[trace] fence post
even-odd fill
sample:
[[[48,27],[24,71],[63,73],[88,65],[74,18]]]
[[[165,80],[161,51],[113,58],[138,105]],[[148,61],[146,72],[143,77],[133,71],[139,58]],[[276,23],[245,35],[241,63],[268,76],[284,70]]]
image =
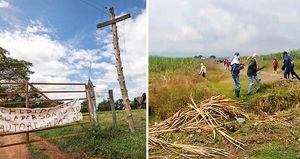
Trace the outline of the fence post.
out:
[[[113,95],[113,90],[108,90],[109,97],[109,101],[112,113],[113,123],[115,127],[116,125],[116,118],[115,105]]]
[[[29,106],[29,85],[27,81],[25,85],[26,89],[26,107],[28,110]],[[29,132],[26,132],[26,141],[29,145]]]
[[[88,86],[87,93],[88,103],[89,111],[91,116],[90,116],[92,119],[95,126],[97,127],[99,126],[98,115],[96,108],[97,108],[96,105],[96,99],[95,95],[94,88],[93,84],[89,78],[88,83],[88,84],[87,88]]]

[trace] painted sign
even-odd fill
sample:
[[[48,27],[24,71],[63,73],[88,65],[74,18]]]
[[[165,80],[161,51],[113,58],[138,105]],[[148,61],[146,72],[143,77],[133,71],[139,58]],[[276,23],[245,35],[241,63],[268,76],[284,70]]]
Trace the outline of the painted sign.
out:
[[[78,99],[76,99],[69,102],[50,108],[35,108],[31,109],[21,108],[8,108],[0,107],[0,133],[26,132],[27,131],[42,129],[62,125],[79,121],[83,119],[82,113],[80,112],[81,108],[81,104]]]

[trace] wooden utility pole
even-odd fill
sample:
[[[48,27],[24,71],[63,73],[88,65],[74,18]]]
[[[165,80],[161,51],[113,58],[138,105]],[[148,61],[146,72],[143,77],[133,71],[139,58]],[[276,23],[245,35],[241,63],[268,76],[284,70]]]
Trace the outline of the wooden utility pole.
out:
[[[116,118],[115,105],[113,95],[113,90],[108,90],[109,98],[109,102],[111,107],[113,122],[114,126],[116,126]]]
[[[101,23],[100,22],[97,26],[97,28],[101,28],[106,26],[111,25],[111,29],[113,34],[113,40],[114,50],[115,60],[116,58],[115,66],[117,70],[118,78],[118,80],[120,87],[123,100],[123,103],[125,107],[125,111],[127,115],[127,122],[129,127],[129,131],[134,132],[134,124],[131,109],[129,102],[128,93],[125,82],[125,78],[123,73],[123,69],[121,59],[119,46],[118,39],[119,39],[118,36],[116,23],[122,21],[131,17],[130,14],[127,14],[123,16],[116,18],[115,19],[115,15],[113,7],[109,9],[111,20]]]

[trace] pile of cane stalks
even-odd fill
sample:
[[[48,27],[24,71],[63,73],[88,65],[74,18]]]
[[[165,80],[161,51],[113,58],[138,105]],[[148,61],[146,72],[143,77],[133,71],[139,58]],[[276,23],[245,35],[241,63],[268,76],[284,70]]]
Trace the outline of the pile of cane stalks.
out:
[[[188,103],[187,108],[179,111],[171,117],[160,123],[153,126],[149,130],[150,156],[153,158],[167,157],[165,155],[163,156],[154,153],[150,150],[158,147],[162,148],[163,151],[168,154],[174,154],[181,158],[194,158],[205,157],[226,156],[230,156],[229,152],[222,149],[197,145],[180,144],[176,143],[169,143],[160,137],[164,134],[172,132],[186,132],[193,131],[201,134],[208,133],[206,132],[212,133],[214,139],[218,133],[227,140],[238,148],[243,149],[243,143],[240,142],[231,137],[226,133],[226,129],[224,127],[224,123],[246,117],[246,116],[239,107],[239,103],[231,99],[225,97],[225,96],[220,95],[218,96],[214,96],[199,103],[195,103],[191,97],[191,103]]]

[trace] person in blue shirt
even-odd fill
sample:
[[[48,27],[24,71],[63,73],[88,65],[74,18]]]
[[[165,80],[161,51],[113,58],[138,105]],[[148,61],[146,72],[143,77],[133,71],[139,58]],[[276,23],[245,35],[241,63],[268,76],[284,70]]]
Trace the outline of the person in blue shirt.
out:
[[[230,64],[231,66],[231,74],[234,82],[235,88],[235,93],[236,97],[240,98],[240,92],[241,86],[239,80],[239,75],[241,68],[242,70],[244,65],[240,63],[239,58],[239,54],[237,51],[234,55],[233,59],[232,59]]]
[[[282,69],[284,72],[284,77],[285,79],[289,79],[290,78],[290,74],[292,69],[292,60],[291,58],[285,50],[283,53],[283,64]]]

